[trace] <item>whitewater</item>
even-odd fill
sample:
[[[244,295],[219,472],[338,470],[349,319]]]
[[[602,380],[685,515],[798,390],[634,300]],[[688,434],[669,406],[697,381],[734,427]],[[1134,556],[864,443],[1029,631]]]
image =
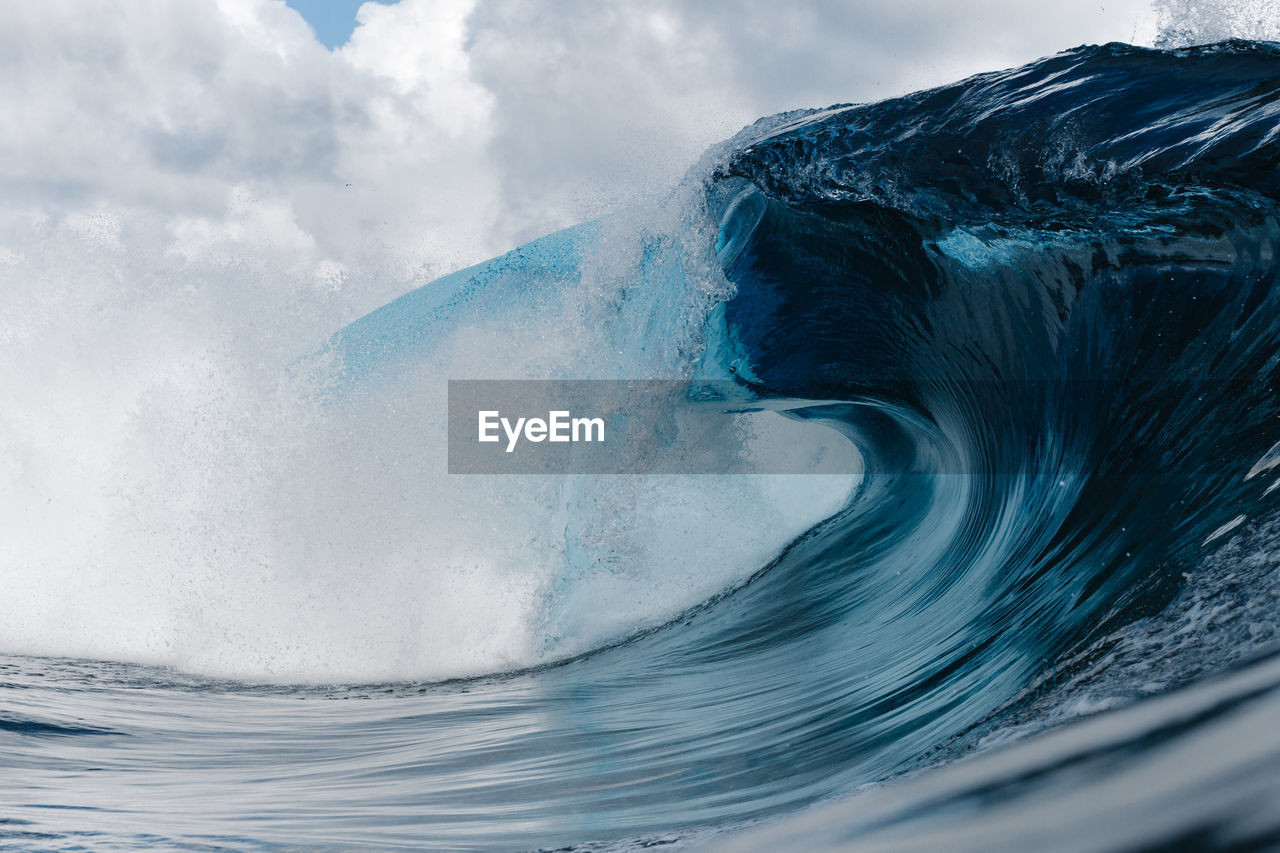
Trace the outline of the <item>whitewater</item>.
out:
[[[41,235],[39,254],[0,250],[7,313],[0,329],[0,569],[0,845],[15,849],[626,849],[662,845],[741,849],[1108,849],[1280,845],[1279,495],[1280,45],[1227,38],[1190,11],[1173,9],[1158,47],[1085,46],[900,98],[767,116],[711,149],[661,198],[538,238],[494,259],[433,279],[346,323],[336,302],[354,270],[324,258],[266,288],[276,269],[229,251],[207,272],[242,293],[174,285],[220,237],[209,222],[187,221],[148,277],[130,275],[121,251],[132,222],[107,211],[66,222],[6,222]],[[457,380],[656,380],[683,391],[661,401],[663,418],[713,417],[705,442],[722,458],[769,463],[786,473],[449,474],[448,380]],[[244,198],[242,228],[272,236],[265,249],[308,244],[280,209]]]

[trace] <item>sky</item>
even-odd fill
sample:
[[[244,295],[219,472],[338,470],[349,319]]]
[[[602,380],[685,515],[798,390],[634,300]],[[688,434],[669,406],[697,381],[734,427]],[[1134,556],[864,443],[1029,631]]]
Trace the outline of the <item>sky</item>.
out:
[[[348,41],[357,24],[356,15],[359,8],[366,0],[286,0],[287,5],[299,13],[310,25],[320,43],[331,49],[340,47]],[[383,0],[388,5],[392,5],[396,0]]]
[[[1151,40],[1154,16],[1146,0],[1026,3],[1021,0],[867,0],[863,2],[731,0],[714,4],[674,0],[624,4],[594,0],[402,0],[396,4],[267,0],[166,0],[117,8],[70,0],[47,0],[12,12],[0,37],[0,108],[12,119],[0,127],[0,252],[25,256],[32,216],[62,228],[89,218],[158,254],[206,263],[233,250],[308,266],[325,282],[359,267],[369,285],[348,311],[369,310],[377,300],[550,231],[662,192],[674,184],[706,148],[761,116],[788,109],[884,98],[986,70],[1014,65],[1084,42]]]
[[[1082,43],[1155,40],[1159,15],[1181,14],[1206,38],[1273,19],[1277,1],[1129,0],[971,0],[827,0],[621,3],[584,0],[403,0],[395,4],[285,0],[165,0],[116,8],[73,0],[45,0],[10,12],[0,40],[0,206],[0,258],[34,263],[55,236],[88,252],[121,251],[137,280],[170,276],[176,258],[190,275],[252,260],[283,280],[312,282],[294,301],[324,301],[323,324],[340,325],[407,289],[556,229],[666,193],[708,147],[761,116],[795,108],[880,99],[1027,61]]]

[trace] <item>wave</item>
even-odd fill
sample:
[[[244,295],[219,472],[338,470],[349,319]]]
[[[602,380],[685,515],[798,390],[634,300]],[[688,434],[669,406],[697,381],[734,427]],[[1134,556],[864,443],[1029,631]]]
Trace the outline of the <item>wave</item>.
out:
[[[708,154],[662,209],[572,228],[420,289],[347,327],[292,371],[285,464],[267,477],[276,536],[307,544],[292,566],[316,559],[337,613],[348,595],[383,637],[325,659],[349,622],[284,620],[302,654],[288,671],[186,658],[188,671],[316,681],[400,679],[380,686],[265,688],[196,679],[151,695],[146,738],[183,757],[151,767],[171,785],[158,799],[191,795],[191,767],[217,767],[223,780],[251,779],[261,727],[245,735],[235,762],[218,753],[228,730],[210,710],[232,693],[256,720],[304,719],[290,759],[321,770],[274,793],[230,784],[217,813],[252,817],[262,843],[299,842],[313,832],[284,817],[300,802],[341,809],[332,823],[367,844],[420,844],[423,824],[442,848],[664,842],[734,828],[911,773],[1104,707],[1168,691],[1255,655],[1275,638],[1273,554],[1279,424],[1280,46],[1238,41],[1176,50],[1091,46],[892,101],[786,114],[761,121]],[[855,448],[858,476],[454,478],[438,470],[445,377],[655,379],[723,382],[784,427],[771,440]],[[248,601],[234,641],[255,649],[274,611]],[[74,663],[58,683],[127,677]],[[412,630],[376,607],[401,594]],[[117,690],[110,720],[128,720],[134,697]],[[127,678],[164,688],[168,673],[130,669]],[[31,665],[16,662],[6,677],[27,684]],[[378,699],[341,706],[297,699]],[[995,775],[1017,791],[1017,767]],[[987,790],[964,775],[955,790]],[[355,789],[362,807],[333,799]],[[202,723],[184,735],[193,704]],[[1151,819],[1149,841],[1168,830]]]
[[[588,807],[587,832],[639,832],[656,824],[705,824],[759,816],[919,767],[964,744],[968,733],[1047,683],[1056,666],[1166,608],[1237,526],[1273,514],[1268,477],[1277,441],[1275,264],[1280,112],[1276,46],[1237,41],[1163,52],[1118,45],[1072,50],[1032,65],[873,105],[843,107],[767,119],[706,159],[699,206],[717,227],[710,242],[727,283],[704,289],[695,376],[733,380],[751,400],[824,401],[792,414],[837,423],[866,464],[855,501],[790,544],[766,569],[668,625],[537,681],[558,707],[577,695],[567,729],[597,731],[599,718],[625,707],[626,731],[600,735],[573,755],[625,754],[625,777],[664,778],[660,794],[619,800],[612,785]],[[468,322],[469,311],[528,301],[531,281],[572,287],[584,251],[560,248],[576,232],[519,252],[458,278],[456,286],[410,296],[338,337],[345,369],[367,370],[424,350],[407,338]],[[641,293],[628,292],[620,307],[627,334],[671,340],[670,293],[687,293],[667,236],[645,243]],[[577,792],[621,778],[591,773]],[[416,300],[462,294],[423,312]],[[681,732],[678,749],[652,731]],[[1177,664],[1168,661],[1164,684],[1179,682]]]

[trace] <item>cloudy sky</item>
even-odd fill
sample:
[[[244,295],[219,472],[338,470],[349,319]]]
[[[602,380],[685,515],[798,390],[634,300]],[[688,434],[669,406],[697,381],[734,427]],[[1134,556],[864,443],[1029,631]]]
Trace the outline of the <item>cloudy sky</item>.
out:
[[[307,334],[327,332],[414,286],[553,230],[667,191],[707,147],[760,116],[799,107],[878,99],[1027,61],[1082,43],[1155,40],[1160,16],[1191,21],[1191,37],[1218,37],[1280,19],[1276,0],[1154,0],[1012,0],[757,0],[613,2],[594,0],[402,0],[393,4],[322,0],[167,0],[122,4],[44,0],[11,8],[0,36],[0,267],[11,300],[41,278],[72,279],[59,265],[113,271],[107,289],[184,287],[205,293],[245,286],[246,277],[213,273],[234,264],[256,264],[262,288],[281,290],[283,302],[255,306],[262,313],[286,306],[314,317]]]
[[[348,286],[352,270],[378,268],[381,279],[347,310],[365,309],[397,289],[669,187],[706,147],[762,115],[797,107],[876,99],[1031,59],[1088,41],[1152,41],[1156,17],[1146,0],[1076,0],[1028,4],[1021,0],[834,0],[616,3],[580,0],[405,0],[393,5],[294,1],[315,23],[281,0],[168,0],[123,4],[47,0],[10,9],[0,36],[0,186],[0,257],[28,257],[38,236],[30,228],[59,229],[193,263],[248,251],[307,266],[324,286]],[[330,50],[317,36],[334,43],[354,24],[349,40]]]

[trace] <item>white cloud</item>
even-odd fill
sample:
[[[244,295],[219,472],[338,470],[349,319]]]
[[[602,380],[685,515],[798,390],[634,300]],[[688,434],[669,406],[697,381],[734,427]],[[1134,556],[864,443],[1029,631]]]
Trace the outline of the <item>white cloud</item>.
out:
[[[483,136],[490,118],[492,97],[470,77],[470,56],[466,49],[467,21],[474,7],[474,0],[446,0],[432,3],[411,3],[398,7],[369,2],[358,11],[358,27],[339,54],[353,67],[391,80],[394,92],[406,101],[386,101],[381,108],[409,109],[405,118],[417,119],[416,131],[457,137],[477,133]]]
[[[190,262],[204,260],[225,264],[234,262],[237,257],[281,253],[287,258],[306,258],[315,251],[315,239],[297,225],[290,202],[282,199],[258,199],[248,187],[240,186],[231,190],[226,215],[220,218],[179,216],[169,224],[174,240],[169,250]]]

